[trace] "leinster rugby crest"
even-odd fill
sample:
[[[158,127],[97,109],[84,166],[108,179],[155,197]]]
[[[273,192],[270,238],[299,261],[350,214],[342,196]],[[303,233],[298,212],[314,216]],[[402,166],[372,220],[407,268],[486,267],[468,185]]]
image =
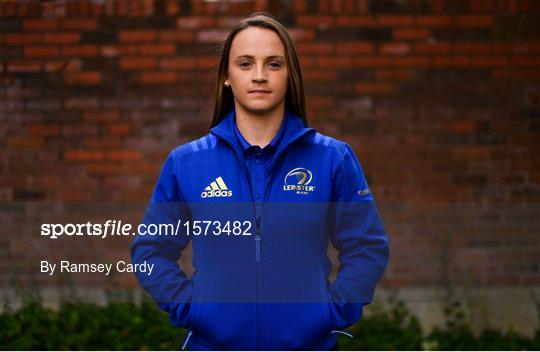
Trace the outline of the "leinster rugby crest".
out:
[[[313,177],[312,173],[309,169],[299,167],[291,170],[287,174],[284,179],[284,185],[283,187],[284,191],[293,191],[297,194],[302,194],[306,195],[310,192],[315,191],[315,186],[311,184]]]

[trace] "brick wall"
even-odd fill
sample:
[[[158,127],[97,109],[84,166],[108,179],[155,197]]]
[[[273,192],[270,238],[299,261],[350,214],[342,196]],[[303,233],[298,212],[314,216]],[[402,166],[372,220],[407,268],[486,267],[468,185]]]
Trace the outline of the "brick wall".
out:
[[[307,92],[308,119],[313,127],[352,144],[365,170],[391,240],[391,264],[381,285],[403,287],[444,285],[449,282],[491,287],[540,285],[540,245],[540,146],[540,2],[531,0],[299,1],[236,1],[232,2],[178,1],[95,1],[0,1],[0,55],[2,59],[0,99],[0,198],[4,204],[22,204],[23,220],[26,204],[49,202],[144,202],[148,199],[164,157],[173,147],[206,133],[213,109],[213,92],[220,42],[239,19],[253,11],[269,11],[289,29],[298,46]],[[0,240],[4,246],[1,266],[10,267],[7,252],[25,256],[13,236],[19,229],[14,221]]]

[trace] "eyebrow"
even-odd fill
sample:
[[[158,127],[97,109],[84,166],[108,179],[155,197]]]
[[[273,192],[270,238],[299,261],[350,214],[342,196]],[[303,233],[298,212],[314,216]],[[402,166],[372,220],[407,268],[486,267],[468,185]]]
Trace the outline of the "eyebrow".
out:
[[[267,56],[266,60],[273,59],[280,59],[284,60],[285,58],[283,56],[277,55]],[[252,59],[255,57],[251,55],[240,55],[235,58],[235,60],[240,60],[238,59],[245,58]]]

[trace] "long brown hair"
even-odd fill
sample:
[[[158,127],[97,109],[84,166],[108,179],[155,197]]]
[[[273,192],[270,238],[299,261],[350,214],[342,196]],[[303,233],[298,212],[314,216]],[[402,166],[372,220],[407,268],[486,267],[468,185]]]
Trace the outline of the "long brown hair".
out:
[[[297,115],[300,116],[306,127],[308,126],[305,105],[305,99],[303,81],[301,70],[295,45],[287,30],[277,21],[266,12],[256,12],[240,22],[230,33],[223,44],[216,85],[215,104],[214,112],[211,127],[216,126],[231,109],[234,108],[234,99],[232,91],[230,87],[224,88],[225,75],[227,71],[229,63],[229,57],[231,45],[236,34],[250,26],[273,30],[280,38],[284,46],[288,72],[288,79],[287,90],[285,100],[285,108]]]

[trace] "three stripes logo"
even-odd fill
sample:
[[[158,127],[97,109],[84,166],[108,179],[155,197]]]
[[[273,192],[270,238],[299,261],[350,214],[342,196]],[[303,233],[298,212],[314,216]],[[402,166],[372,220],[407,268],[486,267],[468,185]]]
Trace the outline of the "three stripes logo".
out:
[[[228,188],[223,180],[221,176],[215,179],[209,186],[207,186],[201,194],[202,199],[203,198],[220,197],[232,197],[232,191],[228,189]]]

